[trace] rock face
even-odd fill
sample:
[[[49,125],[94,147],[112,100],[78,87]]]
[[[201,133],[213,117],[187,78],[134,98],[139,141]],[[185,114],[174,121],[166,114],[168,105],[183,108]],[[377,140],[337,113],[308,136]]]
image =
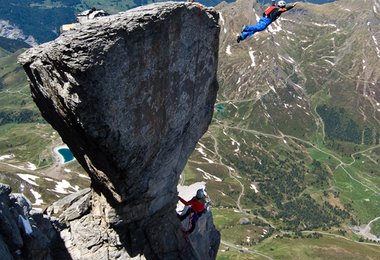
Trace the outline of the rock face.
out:
[[[58,131],[77,159],[91,177],[92,185],[91,197],[83,200],[80,205],[90,200],[91,205],[83,207],[81,212],[71,211],[64,220],[69,221],[79,218],[82,222],[80,229],[89,229],[88,221],[93,221],[93,233],[80,239],[92,244],[85,248],[99,247],[98,237],[109,237],[101,243],[98,256],[91,250],[91,257],[103,257],[107,252],[107,246],[126,249],[130,256],[144,255],[150,259],[160,258],[171,259],[203,259],[214,258],[219,244],[219,235],[211,222],[202,235],[210,237],[196,249],[183,238],[179,221],[176,217],[177,192],[176,187],[181,173],[198,140],[207,129],[211,120],[218,87],[216,77],[219,37],[218,14],[214,11],[195,4],[169,2],[140,7],[123,13],[97,19],[81,25],[74,31],[67,32],[54,41],[29,50],[21,56],[20,60],[30,80],[33,97],[45,119]],[[75,253],[81,259],[88,256],[86,252]],[[72,232],[71,237],[81,234]]]
[[[21,194],[11,194],[11,190],[9,186],[4,184],[0,184],[0,259],[31,259],[35,260],[42,259],[46,260],[51,259],[51,252],[55,251],[58,246],[62,245],[62,241],[52,223],[54,221],[47,216],[36,212],[31,211],[32,206],[29,200]]]

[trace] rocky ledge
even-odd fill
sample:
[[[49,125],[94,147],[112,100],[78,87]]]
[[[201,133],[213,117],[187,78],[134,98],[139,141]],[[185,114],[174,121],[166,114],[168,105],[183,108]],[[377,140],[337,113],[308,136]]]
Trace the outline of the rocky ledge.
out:
[[[172,2],[147,5],[117,14],[92,20],[77,26],[75,30],[64,33],[57,40],[30,49],[19,58],[30,80],[32,95],[43,116],[60,134],[62,138],[92,179],[90,195],[83,194],[75,202],[80,204],[59,218],[71,228],[59,230],[70,256],[76,259],[97,258],[112,259],[143,256],[149,259],[215,259],[220,239],[209,212],[199,223],[199,229],[190,237],[190,241],[184,239],[175,210],[177,202],[177,184],[181,173],[197,142],[207,129],[211,120],[218,87],[216,76],[218,57],[218,39],[219,35],[218,14],[213,10],[197,4]],[[56,205],[49,209],[51,214],[58,214]]]

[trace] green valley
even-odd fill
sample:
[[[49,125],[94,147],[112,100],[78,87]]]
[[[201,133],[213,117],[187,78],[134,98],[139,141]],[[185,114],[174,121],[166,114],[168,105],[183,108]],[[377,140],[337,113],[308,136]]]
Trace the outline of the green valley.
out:
[[[344,0],[322,6],[304,3],[282,17],[269,29],[239,44],[235,42],[243,24],[255,22],[255,17],[261,15],[261,6],[248,0],[241,0],[234,3],[222,3],[215,8],[220,12],[219,93],[211,125],[195,149],[182,174],[181,185],[204,181],[211,201],[214,222],[223,236],[217,259],[345,259],[376,258],[380,253],[380,87],[380,62],[377,41],[379,41],[376,24],[380,18],[369,2],[362,3]],[[15,192],[24,192],[38,208],[43,208],[58,198],[91,184],[87,176],[77,161],[62,165],[52,149],[63,144],[59,135],[43,120],[30,95],[30,90],[23,69],[15,62],[25,46],[18,41],[0,39],[0,182],[11,185]],[[108,12],[118,11],[147,3],[142,1],[71,1],[23,1],[28,13],[37,10],[40,16],[59,12],[53,28],[41,26],[41,42],[56,36],[60,24],[75,12],[96,5],[107,7]],[[42,196],[43,203],[37,205],[37,199],[31,189]],[[26,33],[36,32],[34,26],[23,28]]]

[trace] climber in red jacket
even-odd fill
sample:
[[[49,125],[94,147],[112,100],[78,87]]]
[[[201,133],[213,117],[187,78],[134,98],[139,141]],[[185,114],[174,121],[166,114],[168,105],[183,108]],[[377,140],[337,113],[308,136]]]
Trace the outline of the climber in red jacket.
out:
[[[190,206],[186,212],[186,213],[182,215],[178,215],[179,218],[182,222],[188,216],[190,215],[191,224],[190,228],[184,233],[187,235],[191,233],[192,233],[195,228],[195,225],[199,218],[206,209],[205,206],[206,203],[205,196],[203,189],[198,189],[196,195],[189,201],[187,201],[178,196],[179,200],[186,206]]]

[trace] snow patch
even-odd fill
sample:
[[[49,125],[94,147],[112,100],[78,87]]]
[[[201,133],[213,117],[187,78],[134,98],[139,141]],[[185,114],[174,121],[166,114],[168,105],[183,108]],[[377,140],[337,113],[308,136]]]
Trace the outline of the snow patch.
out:
[[[275,93],[277,93],[274,87],[275,86],[269,85],[270,89]]]
[[[372,37],[373,41],[376,46],[377,57],[378,56],[380,59],[380,50],[377,46],[378,46],[378,44],[377,40],[373,34]]]
[[[202,173],[203,173],[203,178],[207,180],[210,180],[214,179],[215,181],[222,182],[222,179],[219,178],[213,175],[208,173],[202,169],[200,168],[196,168],[196,170]]]
[[[372,38],[376,46],[377,45],[378,45],[377,39],[376,39],[374,35],[372,35]]]
[[[219,17],[222,24],[223,25],[225,25],[225,21],[222,15],[222,12],[219,12]]]
[[[202,157],[202,159],[206,160],[208,163],[212,164],[215,162],[213,160],[209,159],[206,157]]]
[[[15,155],[13,154],[7,154],[9,155],[4,155],[0,156],[0,161],[7,159],[11,159],[15,158]]]
[[[197,148],[194,150],[197,150],[202,156],[207,157],[207,155],[204,151],[203,148]]]
[[[379,8],[380,8],[380,3],[376,2],[378,1],[373,1],[374,5],[373,6],[373,10],[376,14],[380,13],[376,10]]]
[[[31,170],[31,171],[35,171],[37,169],[36,165],[30,162],[28,162],[28,165],[24,168]]]
[[[290,58],[292,57],[286,57],[288,58],[284,57],[282,58],[284,59],[288,62],[294,64],[295,63],[294,59]]]
[[[207,147],[203,144],[199,142],[198,141],[199,146],[204,147],[202,148],[206,148]]]
[[[330,64],[330,65],[335,66],[335,64],[329,60],[325,59],[323,60],[325,61]]]
[[[226,48],[226,54],[228,55],[232,55],[231,48],[231,47],[229,44]]]
[[[222,196],[228,196],[226,194],[221,191],[218,192],[220,192]]]
[[[235,140],[234,139],[230,137],[230,138],[232,141],[232,145],[235,145],[236,142],[237,146],[240,146],[240,143]]]
[[[338,27],[334,24],[320,24],[315,22],[311,23],[319,27],[336,27],[334,28]]]
[[[283,30],[281,26],[280,21],[278,20],[267,27],[269,32],[275,35],[278,32]]]
[[[258,193],[259,192],[256,186],[257,185],[252,184],[251,183],[250,188],[256,192],[254,193]]]
[[[254,67],[256,65],[255,60],[254,54],[253,56],[254,51],[250,51],[248,52],[252,62],[251,65],[251,67]]]
[[[19,177],[30,184],[34,185],[35,186],[40,186],[34,181],[40,177],[28,174],[17,174]]]
[[[70,169],[64,168],[64,171],[68,173],[72,172],[71,171]]]
[[[235,108],[238,109],[238,108],[234,103],[230,102],[227,103],[231,105]]]
[[[90,179],[90,177],[86,175],[78,173],[79,177],[86,178],[86,179]]]
[[[35,191],[32,189],[30,189],[31,192],[35,198],[35,203],[32,204],[37,206],[42,204],[43,202],[44,201],[40,198],[42,197],[41,194],[40,194],[36,191]]]
[[[76,191],[80,190],[79,189],[79,186],[75,185],[76,186],[72,186],[68,181],[64,180],[61,181],[56,183],[55,189],[53,190],[52,191],[63,194],[67,194],[70,192],[66,190],[70,188]]]

